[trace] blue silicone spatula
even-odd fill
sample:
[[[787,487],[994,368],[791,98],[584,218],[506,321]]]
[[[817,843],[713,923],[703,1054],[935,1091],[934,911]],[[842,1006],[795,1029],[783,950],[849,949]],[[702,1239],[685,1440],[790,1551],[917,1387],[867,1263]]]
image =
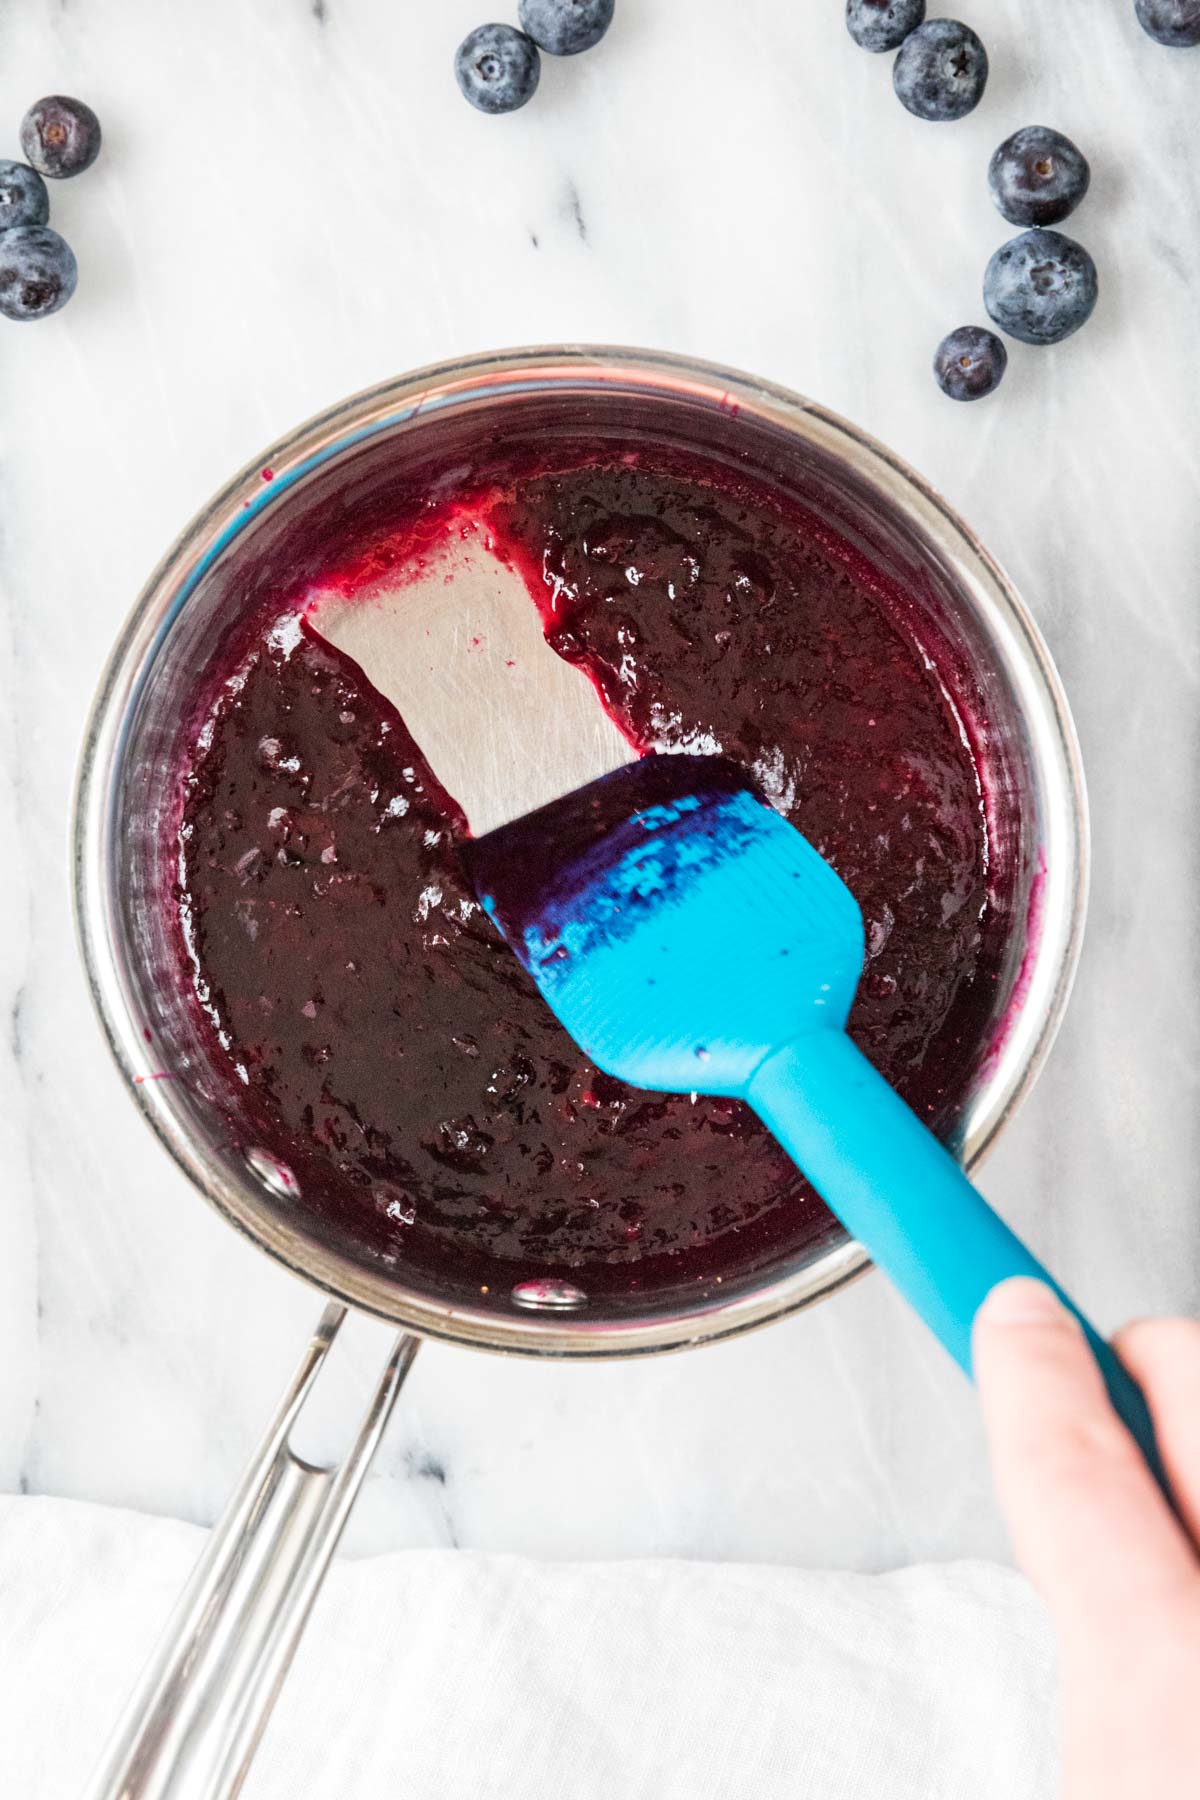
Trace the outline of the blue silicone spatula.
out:
[[[1146,1399],[1113,1351],[1023,1243],[992,1210],[955,1161],[852,1042],[844,1029],[865,960],[860,909],[847,887],[807,840],[760,799],[738,768],[720,757],[648,756],[472,842],[466,854],[479,899],[572,1037],[600,1068],[638,1087],[738,1097],[753,1108],[842,1222],[970,1375],[972,1322],[992,1287],[1019,1274],[1047,1282],[1080,1321],[1118,1412],[1166,1489]]]

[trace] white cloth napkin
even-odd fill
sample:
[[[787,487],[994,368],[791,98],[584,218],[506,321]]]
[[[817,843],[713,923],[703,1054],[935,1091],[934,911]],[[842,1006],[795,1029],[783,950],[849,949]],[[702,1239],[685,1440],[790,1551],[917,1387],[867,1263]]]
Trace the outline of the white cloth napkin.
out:
[[[663,1561],[569,1565],[457,1552],[418,1551],[336,1563],[243,1793],[246,1800],[717,1800],[1054,1800],[1054,1659],[1047,1624],[1028,1586],[1010,1570],[979,1563],[923,1566],[880,1577]],[[84,1781],[204,1539],[200,1528],[84,1504],[29,1498],[0,1500],[0,1794],[28,1800],[70,1800]]]

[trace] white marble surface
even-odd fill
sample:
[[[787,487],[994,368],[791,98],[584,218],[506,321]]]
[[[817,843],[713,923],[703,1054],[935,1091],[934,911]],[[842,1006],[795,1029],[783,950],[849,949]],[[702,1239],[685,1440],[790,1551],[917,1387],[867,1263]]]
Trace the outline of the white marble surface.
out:
[[[1090,933],[1073,1009],[1048,1072],[986,1172],[986,1189],[1109,1324],[1138,1309],[1200,1307],[1195,909],[1200,438],[1200,183],[1194,149],[1200,58],[1152,46],[1123,0],[963,0],[992,51],[993,81],[980,111],[957,126],[920,125],[892,99],[887,60],[857,53],[842,30],[840,0],[621,0],[611,38],[590,58],[546,67],[540,96],[521,116],[489,122],[466,109],[449,73],[454,45],[485,9],[473,0],[24,0],[0,19],[0,153],[14,150],[20,112],[42,91],[80,92],[104,117],[107,148],[94,172],[54,191],[54,220],[78,247],[79,296],[56,321],[0,332],[0,842],[0,1195],[0,1487],[95,1498],[203,1521],[215,1515],[318,1308],[312,1295],[237,1240],[170,1169],[122,1094],[87,1008],[67,911],[66,818],[77,740],[100,662],[146,572],[176,531],[229,472],[316,407],[391,373],[461,351],[559,338],[640,342],[739,363],[808,392],[866,425],[938,482],[1015,574],[1052,644],[1075,705],[1090,775],[1097,851]],[[423,1354],[352,1531],[357,1547],[463,1544],[567,1557],[657,1553],[871,1567],[1003,1548],[969,1389],[878,1278],[805,1316],[727,1347],[624,1367],[542,1368],[433,1347]],[[1004,391],[980,408],[955,408],[934,390],[927,359],[944,329],[980,317],[980,271],[1006,232],[983,188],[987,153],[1010,129],[1036,119],[1074,134],[1094,161],[1095,185],[1075,228],[1100,261],[1104,296],[1090,329],[1057,352],[1015,351]],[[365,1378],[378,1349],[369,1331],[344,1379]]]

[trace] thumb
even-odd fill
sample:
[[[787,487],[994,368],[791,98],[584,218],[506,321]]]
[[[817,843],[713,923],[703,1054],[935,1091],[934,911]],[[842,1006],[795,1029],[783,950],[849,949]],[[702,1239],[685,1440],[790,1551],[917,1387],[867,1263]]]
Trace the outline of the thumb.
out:
[[[1120,1617],[1125,1629],[1163,1600],[1173,1599],[1196,1580],[1196,1560],[1126,1429],[1110,1406],[1102,1377],[1077,1321],[1042,1282],[1019,1278],[1002,1283],[989,1294],[974,1323],[974,1359],[999,1499],[1007,1518],[1018,1560],[1045,1598],[1065,1636]]]

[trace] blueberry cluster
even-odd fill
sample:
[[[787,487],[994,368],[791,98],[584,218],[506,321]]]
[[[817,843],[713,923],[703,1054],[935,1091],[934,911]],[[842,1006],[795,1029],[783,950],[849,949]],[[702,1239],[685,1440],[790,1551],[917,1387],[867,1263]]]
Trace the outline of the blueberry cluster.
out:
[[[952,121],[968,115],[982,99],[988,76],[988,57],[982,41],[970,27],[953,19],[925,20],[925,0],[846,0],[846,26],[857,45],[874,53],[898,51],[892,71],[894,92],[908,110],[921,119],[936,122]]]
[[[49,195],[44,178],[65,179],[83,171],[95,161],[101,146],[101,128],[95,113],[85,103],[65,96],[46,96],[30,108],[21,124],[20,139],[27,162],[0,159],[0,315],[15,321],[40,319],[56,312],[73,296],[77,281],[77,261],[68,243],[48,226]]]
[[[499,22],[482,25],[468,35],[456,52],[455,71],[459,89],[475,108],[490,115],[512,112],[527,104],[536,90],[540,79],[540,52],[565,57],[591,49],[605,35],[614,17],[615,0],[518,0],[519,29]]]
[[[1071,238],[1051,228],[1067,217],[1085,196],[1091,179],[1088,161],[1067,137],[1046,127],[1030,126],[1013,133],[994,153],[988,166],[988,190],[1005,220],[1027,228],[999,248],[988,262],[983,285],[984,305],[994,324],[1009,336],[1028,344],[1043,346],[1058,343],[1080,328],[1092,314],[1098,295],[1098,273],[1089,252]],[[976,400],[995,390],[1005,371],[1008,357],[1001,339],[983,328],[964,326],[946,336],[935,353],[933,367],[937,383],[951,399]]]
[[[1046,127],[1031,126],[1015,132],[993,153],[988,170],[989,190],[1004,218],[1026,229],[994,252],[985,271],[982,299],[992,322],[1009,336],[1031,345],[1054,345],[1075,332],[1090,318],[1098,296],[1097,267],[1085,247],[1053,228],[1073,211],[1087,193],[1091,175],[1087,159],[1067,137]],[[976,33],[958,20],[925,18],[926,0],[845,0],[846,27],[855,43],[871,53],[896,52],[892,82],[898,98],[916,117],[940,123],[964,117],[980,103],[988,77],[988,53]],[[1008,356],[1002,338],[982,327],[963,326],[950,333],[937,348],[932,368],[941,390],[957,401],[973,401],[992,392],[1005,374]],[[1135,15],[1149,36],[1170,47],[1200,46],[1200,0],[1134,0]]]

